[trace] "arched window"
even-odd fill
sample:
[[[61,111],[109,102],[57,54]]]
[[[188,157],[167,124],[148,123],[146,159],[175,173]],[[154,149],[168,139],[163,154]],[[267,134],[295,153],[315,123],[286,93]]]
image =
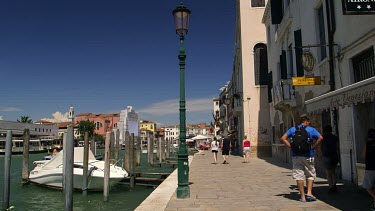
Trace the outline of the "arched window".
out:
[[[254,46],[254,69],[255,85],[268,85],[268,67],[267,52],[267,48],[266,44],[262,43],[259,43]]]

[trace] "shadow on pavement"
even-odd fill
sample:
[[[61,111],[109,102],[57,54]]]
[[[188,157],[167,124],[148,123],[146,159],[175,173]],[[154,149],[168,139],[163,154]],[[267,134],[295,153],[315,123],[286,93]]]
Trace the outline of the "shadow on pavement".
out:
[[[369,210],[372,202],[371,198],[365,189],[361,188],[352,183],[344,181],[338,181],[338,193],[328,193],[329,188],[326,180],[321,178],[320,177],[318,181],[314,182],[313,193],[316,198],[321,201],[337,209],[342,210]],[[280,194],[275,196],[281,196],[293,200],[299,200],[300,196],[296,185],[290,185],[290,189],[296,191],[289,194]],[[286,168],[291,170],[293,165],[283,163],[269,157],[265,158],[261,158],[268,163],[281,167]],[[282,174],[285,174],[285,176],[292,177],[292,171],[283,171]],[[308,203],[314,203],[313,201]]]

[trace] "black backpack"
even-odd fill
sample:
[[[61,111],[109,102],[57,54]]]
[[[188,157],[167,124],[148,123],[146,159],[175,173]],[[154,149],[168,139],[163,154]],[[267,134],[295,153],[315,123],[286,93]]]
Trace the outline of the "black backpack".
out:
[[[293,137],[291,144],[291,148],[294,153],[300,154],[304,154],[309,153],[311,148],[311,144],[309,141],[309,135],[307,131],[305,126],[300,127],[300,128],[296,126],[296,130]]]

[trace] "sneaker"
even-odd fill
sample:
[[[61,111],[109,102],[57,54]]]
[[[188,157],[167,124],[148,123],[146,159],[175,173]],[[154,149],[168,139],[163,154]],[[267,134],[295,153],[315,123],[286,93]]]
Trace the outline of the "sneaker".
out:
[[[226,163],[225,159],[222,164],[226,164]]]

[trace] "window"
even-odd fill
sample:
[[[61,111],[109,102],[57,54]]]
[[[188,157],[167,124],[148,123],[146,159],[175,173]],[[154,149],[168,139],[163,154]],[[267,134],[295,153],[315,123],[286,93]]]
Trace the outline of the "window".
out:
[[[375,76],[375,71],[374,52],[374,48],[372,47],[362,52],[358,55],[352,58],[353,69],[354,73],[354,78],[355,82],[358,82],[372,77]]]
[[[318,27],[319,37],[320,45],[326,45],[325,31],[324,18],[323,6],[322,6],[318,9],[317,14],[318,12]],[[321,61],[327,57],[326,47],[325,46],[321,46],[323,47],[320,47],[320,61]]]
[[[102,127],[102,123],[101,122],[97,122],[96,121],[95,126],[97,129],[101,127]]]
[[[265,5],[265,0],[251,0],[251,7],[264,7]]]
[[[293,52],[293,48],[291,43],[288,48],[288,65],[287,76],[288,78],[292,78],[292,77],[294,74],[294,67]]]
[[[268,85],[268,70],[267,51],[267,46],[263,43],[259,43],[254,46],[254,69],[255,85]]]

